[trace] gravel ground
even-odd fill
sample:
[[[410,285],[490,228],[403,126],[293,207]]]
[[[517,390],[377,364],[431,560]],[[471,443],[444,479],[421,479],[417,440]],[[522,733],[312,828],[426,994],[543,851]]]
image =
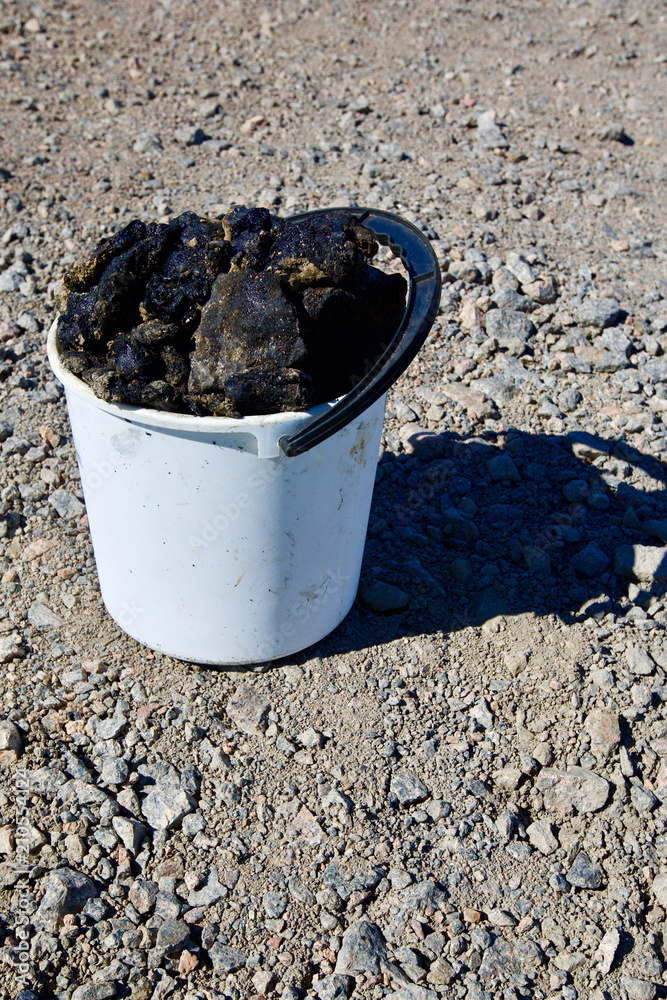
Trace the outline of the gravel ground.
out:
[[[165,0],[132,4],[5,1],[0,12],[1,121],[0,182],[0,588],[0,720],[0,996],[4,998],[309,998],[646,1000],[667,996],[663,938],[667,916],[667,502],[667,330],[664,4],[615,0],[530,3],[329,0],[321,4]],[[134,217],[165,220],[186,209],[215,216],[237,201],[282,213],[349,203],[386,208],[418,223],[433,241],[443,268],[442,310],[426,347],[390,394],[359,599],[344,624],[317,646],[286,661],[245,671],[200,669],[145,650],[118,630],[101,603],[64,400],[46,362],[44,343],[61,274],[96,242]]]

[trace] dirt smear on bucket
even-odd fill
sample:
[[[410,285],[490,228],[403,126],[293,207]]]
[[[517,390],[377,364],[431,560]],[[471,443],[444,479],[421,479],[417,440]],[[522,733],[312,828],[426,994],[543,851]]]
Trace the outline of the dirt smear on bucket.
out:
[[[167,224],[134,221],[98,246],[88,259],[74,266],[64,277],[65,299],[57,333],[62,363],[106,401],[200,415],[237,416],[303,410],[349,391],[397,328],[405,309],[406,281],[400,274],[386,273],[370,264],[378,249],[372,233],[347,213],[327,212],[303,219],[283,220],[263,209],[235,206],[225,216],[210,220],[187,212]]]

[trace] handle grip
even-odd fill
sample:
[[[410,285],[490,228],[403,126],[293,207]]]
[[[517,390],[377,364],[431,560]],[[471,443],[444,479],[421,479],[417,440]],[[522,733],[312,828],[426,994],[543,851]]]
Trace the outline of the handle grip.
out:
[[[306,452],[344,427],[380,398],[408,367],[425,341],[436,316],[440,299],[441,287],[440,268],[434,251],[428,239],[416,226],[393,214],[382,210],[339,208],[325,211],[351,215],[373,233],[378,242],[390,248],[402,261],[408,273],[409,285],[407,306],[402,320],[389,344],[367,372],[353,388],[329,410],[317,417],[302,430],[291,436],[280,438],[280,447],[286,456],[292,457]],[[297,221],[322,214],[323,209],[294,215],[291,219]]]

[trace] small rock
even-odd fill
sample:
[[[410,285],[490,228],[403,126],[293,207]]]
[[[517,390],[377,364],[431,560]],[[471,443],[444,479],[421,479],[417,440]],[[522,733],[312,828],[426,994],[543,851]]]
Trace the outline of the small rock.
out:
[[[115,740],[123,731],[127,726],[127,720],[122,716],[115,716],[113,717],[104,719],[96,718],[94,724],[95,735],[101,740]]]
[[[142,813],[153,830],[167,830],[176,828],[186,814],[193,812],[196,806],[194,798],[188,793],[179,787],[173,786],[158,786],[147,793],[142,805]]]
[[[212,963],[214,971],[221,974],[226,974],[240,969],[245,966],[245,956],[243,952],[239,950],[225,945],[220,941],[216,941],[208,950],[209,957]]]
[[[523,286],[537,279],[537,273],[520,252],[511,251],[507,254],[506,261],[505,270],[511,273]]]
[[[190,837],[194,837],[198,833],[204,830],[206,826],[205,820],[200,812],[196,812],[187,815],[183,818],[181,828],[184,835]]]
[[[642,785],[633,783],[630,788],[630,795],[632,803],[639,814],[648,814],[660,804],[660,800],[657,797],[651,790],[644,787]]]
[[[634,644],[630,644],[626,651],[626,661],[632,674],[644,676],[648,676],[654,673],[655,669],[655,664],[647,650]]]
[[[556,281],[553,275],[545,275],[532,282],[523,283],[522,288],[525,294],[532,300],[541,304],[549,304],[555,302],[558,296],[558,291]]]
[[[18,636],[9,634],[11,635],[0,636],[0,663],[8,663],[14,660],[25,658],[26,653]]]
[[[619,746],[621,737],[618,713],[610,709],[594,708],[587,715],[585,721],[585,728],[591,738],[591,751],[597,757],[607,757]]]
[[[0,722],[0,751],[10,750],[19,755],[23,752],[23,743],[21,735],[17,727],[11,721],[4,720]]]
[[[487,465],[491,479],[495,482],[518,482],[521,478],[519,471],[515,463],[510,454],[506,452],[502,452],[491,459]]]
[[[71,1000],[107,1000],[116,997],[116,984],[110,982],[104,983],[93,983],[91,982],[77,987],[71,995]]]
[[[157,931],[156,947],[159,951],[172,956],[179,955],[185,946],[189,938],[189,927],[181,920],[167,918],[162,923]]]
[[[401,806],[407,807],[423,801],[429,797],[429,791],[425,784],[413,773],[406,771],[400,771],[392,776],[390,787],[390,795],[396,798]]]
[[[267,916],[274,919],[282,916],[287,906],[287,900],[285,896],[275,892],[267,891],[262,898],[262,905]]]
[[[120,816],[114,816],[111,821],[114,830],[127,850],[129,850],[135,857],[139,850],[148,833],[148,828],[136,820]]]
[[[441,435],[410,424],[401,428],[399,434],[400,440],[406,453],[427,462],[441,458],[443,454],[444,442]]]
[[[319,1000],[344,1000],[352,994],[356,982],[352,976],[344,975],[338,973],[334,973],[324,977],[313,984],[313,989]]]
[[[382,581],[376,581],[360,587],[360,595],[365,604],[373,611],[377,613],[395,613],[407,609],[409,605],[409,596],[399,588]]]
[[[190,892],[188,896],[188,905],[192,907],[199,906],[210,906],[227,895],[226,889],[220,884],[217,869],[212,867],[207,874],[205,879],[198,889]]]
[[[15,848],[15,841],[13,828],[9,826],[4,826],[0,828],[0,853],[5,854],[12,854]]]
[[[129,900],[138,912],[142,914],[147,913],[153,908],[157,899],[159,888],[157,883],[141,879],[138,879],[133,882],[129,892]]]
[[[505,149],[509,147],[509,142],[495,121],[495,111],[492,108],[479,114],[477,118],[477,140],[480,145],[488,149]]]
[[[635,579],[640,582],[649,583],[667,578],[667,549],[662,547],[638,545],[623,545],[617,550],[615,558],[615,569],[618,574],[626,578]]]
[[[542,821],[535,821],[527,827],[526,833],[531,844],[544,855],[549,855],[558,849],[559,845],[558,841],[554,834],[551,826],[548,822]]]
[[[438,1000],[439,994],[434,991],[415,984],[409,984],[385,996],[386,1000]],[[470,989],[466,995],[470,997]]]
[[[58,628],[65,624],[63,618],[39,601],[35,601],[30,607],[28,611],[28,621],[40,631]]]
[[[267,717],[271,704],[248,684],[240,684],[227,704],[226,708],[227,714],[240,730],[250,735],[262,735],[267,728]]]
[[[160,151],[163,148],[160,136],[156,133],[147,133],[139,134],[133,145],[133,151],[140,154]]]
[[[343,936],[341,948],[338,953],[335,970],[337,974],[350,975],[356,975],[365,973],[376,975],[383,971],[387,962],[386,943],[382,932],[378,926],[368,920],[364,919],[347,927]]]
[[[55,933],[64,915],[80,913],[88,900],[98,896],[98,891],[87,876],[68,868],[60,868],[50,872],[46,891],[35,914],[33,921],[36,927],[43,929],[50,933]]]
[[[591,541],[585,548],[575,555],[572,561],[575,571],[581,576],[592,578],[598,577],[607,570],[610,564],[610,559],[595,541]]]
[[[269,992],[274,981],[273,975],[270,971],[263,969],[258,969],[251,979],[254,988],[257,994],[261,996],[265,996]]]
[[[621,987],[625,992],[629,1000],[654,1000],[657,994],[657,988],[653,983],[627,975],[622,975],[620,981]]]
[[[623,126],[619,123],[614,122],[605,125],[596,130],[596,137],[601,141],[616,141],[625,144],[631,141],[625,131]]]
[[[124,759],[113,756],[109,756],[104,758],[100,774],[101,780],[104,784],[117,785],[123,784],[127,779],[129,771],[128,764]]]
[[[492,908],[488,910],[487,915],[488,919],[492,926],[499,927],[515,927],[517,922],[512,914],[505,910]]]
[[[617,300],[610,298],[589,298],[578,304],[575,310],[578,320],[581,324],[601,328],[612,326],[618,322],[621,314],[620,305]]]
[[[620,933],[618,929],[614,928],[605,933],[595,953],[593,960],[598,964],[601,975],[605,976],[610,972],[618,948],[620,944]]]
[[[496,339],[500,347],[513,348],[516,344],[525,345],[531,337],[535,336],[536,330],[534,325],[524,312],[505,309],[493,309],[486,314],[486,331],[488,336]]]
[[[509,766],[493,772],[492,776],[495,785],[500,789],[506,791],[512,791],[517,789],[525,777],[520,768]]]
[[[660,906],[667,909],[667,874],[661,874],[654,879],[651,885],[651,892]]]
[[[65,490],[59,489],[49,496],[48,501],[62,518],[68,520],[72,520],[80,518],[85,512],[85,506],[71,494]]]
[[[554,768],[543,768],[536,780],[536,788],[543,793],[545,809],[549,811],[561,812],[567,815],[573,810],[584,814],[597,811],[605,805],[608,799],[610,786],[606,780],[593,772],[581,767],[570,767],[565,771]]]
[[[602,873],[599,867],[591,862],[587,855],[583,851],[578,854],[569,870],[566,872],[565,877],[568,882],[575,887],[591,889],[599,889],[602,883]]]
[[[314,845],[319,844],[325,837],[324,831],[306,805],[302,805],[299,811],[292,821],[289,826],[290,831],[295,835],[302,838],[309,844]]]

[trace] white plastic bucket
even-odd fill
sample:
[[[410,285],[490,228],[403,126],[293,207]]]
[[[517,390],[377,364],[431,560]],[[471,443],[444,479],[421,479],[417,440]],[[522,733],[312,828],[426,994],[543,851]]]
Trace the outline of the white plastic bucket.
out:
[[[334,404],[324,404],[307,412],[240,418],[198,417],[106,403],[59,362],[55,322],[49,332],[47,351],[55,375],[64,385],[102,596],[109,614],[126,633],[147,646],[178,659],[210,664],[239,664],[268,661],[304,649],[326,635],[344,619],[356,596],[375,476],[384,411],[385,395],[341,430],[303,454],[288,458],[279,448],[279,438],[296,432]]]

